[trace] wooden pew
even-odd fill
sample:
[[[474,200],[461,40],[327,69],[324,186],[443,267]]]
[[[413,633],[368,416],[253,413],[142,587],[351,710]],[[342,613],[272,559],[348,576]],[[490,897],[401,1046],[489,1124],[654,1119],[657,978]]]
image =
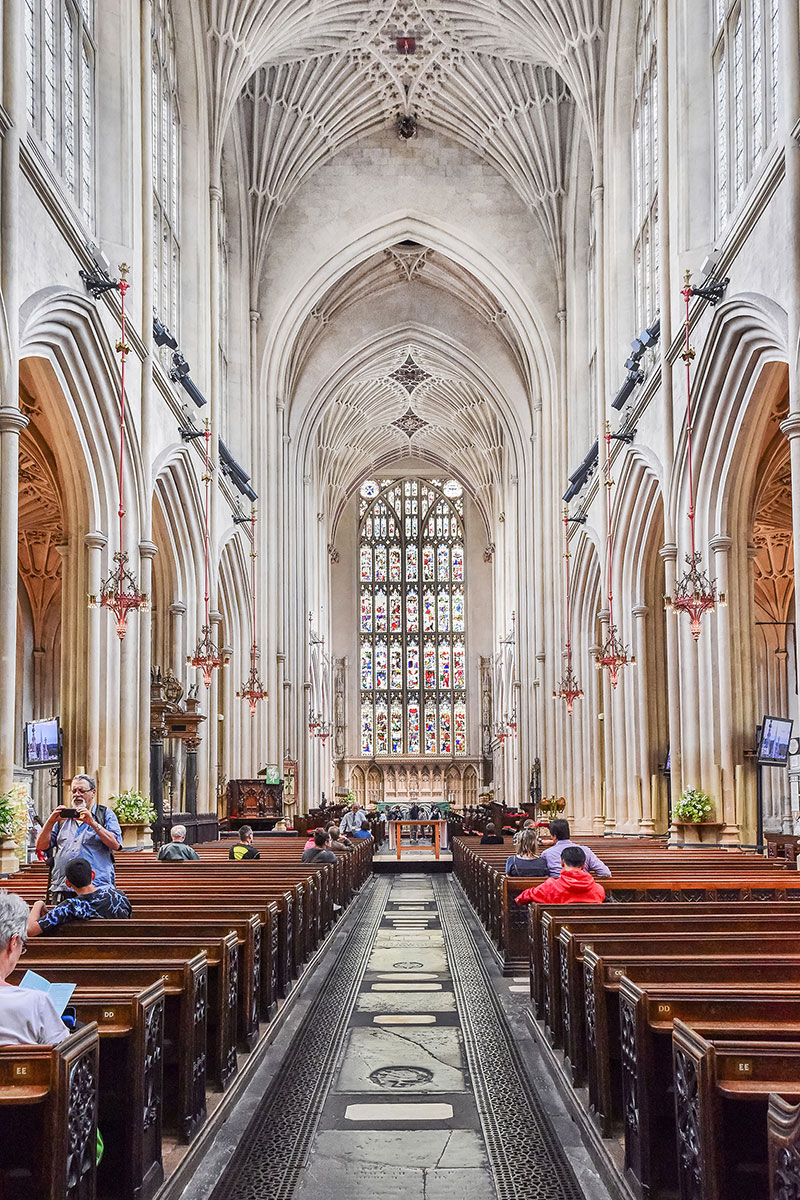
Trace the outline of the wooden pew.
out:
[[[15,1192],[26,1200],[96,1200],[97,1113],[99,1060],[99,1039],[96,1025],[90,1024],[73,1034],[58,1046],[0,1046],[0,1182],[5,1172],[17,1169],[26,1173],[26,1178],[15,1177]]]
[[[97,1189],[99,1195],[130,1200],[150,1200],[163,1181],[162,1144],[165,991],[163,982],[158,980],[147,987],[135,990],[123,988],[76,988],[71,1001],[81,1022],[96,1023],[100,1039],[98,1124],[104,1140],[104,1155],[98,1171]]]
[[[238,1039],[243,1048],[251,1050],[258,1040],[261,984],[260,949],[261,928],[258,916],[223,918],[219,920],[182,920],[177,926],[174,918],[160,921],[135,918],[124,920],[104,920],[93,922],[89,931],[80,923],[71,923],[47,940],[70,945],[77,941],[85,943],[88,937],[94,944],[99,939],[112,939],[118,944],[118,951],[124,959],[124,943],[131,938],[147,941],[153,946],[174,942],[173,934],[179,932],[181,944],[197,939],[198,947],[205,950],[208,939],[224,938],[230,931],[236,935],[238,950]],[[137,914],[143,910],[137,905]]]
[[[674,1194],[678,1187],[675,1114],[673,1095],[672,1031],[674,1019],[679,1019],[706,1038],[747,1041],[797,1041],[800,1037],[800,984],[765,988],[760,979],[738,984],[731,971],[731,982],[723,986],[707,983],[677,984],[649,983],[643,986],[624,977],[620,983],[621,1069],[625,1143],[624,1166],[630,1184],[640,1197]]]
[[[156,979],[161,981],[165,991],[164,1084],[164,1125],[183,1140],[190,1140],[204,1123],[206,1116],[206,1095],[208,967],[205,955],[200,952],[183,960],[132,966],[126,962],[99,963],[59,960],[42,964],[42,970],[51,981],[77,982],[79,987],[106,992],[113,1003],[120,989],[129,991],[149,987]],[[11,976],[11,982],[18,982],[25,970],[18,968]]]
[[[598,933],[575,931],[569,926],[562,927],[559,934],[559,965],[549,974],[549,1029],[555,1045],[567,1042],[572,1063],[577,1069],[580,1062],[577,1033],[585,1013],[585,986],[588,976],[584,971],[585,952],[588,946],[604,959],[607,975],[603,980],[603,985],[615,986],[628,964],[643,958],[666,961],[670,958],[702,958],[710,964],[731,957],[721,948],[729,936],[735,937],[735,956],[742,959],[748,956],[757,960],[767,953],[784,956],[800,953],[800,928],[796,925],[772,932],[768,924],[756,930],[729,929],[722,922],[716,927],[698,931],[688,928],[680,932],[655,932],[648,928]]]
[[[789,1200],[800,1193],[800,1104],[793,1104],[779,1095],[771,1094],[768,1101],[767,1126],[769,1169],[769,1200]]]
[[[768,1169],[766,1127],[770,1092],[796,1101],[800,1096],[800,1042],[708,1040],[677,1019],[673,1028],[673,1053],[679,1187],[681,1200],[690,1200],[699,1195],[705,1200],[743,1200],[766,1195]]]

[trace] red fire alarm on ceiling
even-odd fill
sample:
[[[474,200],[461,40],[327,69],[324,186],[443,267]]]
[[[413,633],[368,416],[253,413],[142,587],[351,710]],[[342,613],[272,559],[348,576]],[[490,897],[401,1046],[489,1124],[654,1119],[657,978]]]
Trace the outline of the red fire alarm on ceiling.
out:
[[[416,47],[416,38],[411,36],[401,36],[396,39],[396,48],[399,54],[404,55],[411,55],[415,53]]]

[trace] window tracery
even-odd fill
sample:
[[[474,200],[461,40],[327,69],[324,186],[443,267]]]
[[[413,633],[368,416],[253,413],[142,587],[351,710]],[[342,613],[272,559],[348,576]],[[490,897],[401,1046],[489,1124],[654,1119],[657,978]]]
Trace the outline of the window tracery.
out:
[[[398,755],[463,756],[467,754],[465,608],[465,552],[462,486],[456,481],[366,480],[360,491],[359,579],[360,583],[360,696],[361,753],[367,756]]]
[[[26,103],[28,121],[39,140],[48,163],[61,178],[68,194],[87,225],[91,227],[94,216],[94,195],[95,77],[94,0],[24,0]]]
[[[713,43],[712,54],[715,100],[716,167],[718,200],[717,228],[724,226],[730,213],[735,209],[777,129],[779,69],[779,23],[778,0],[715,0],[713,15]]]
[[[154,0],[152,33],[152,169],[154,199],[153,222],[154,250],[154,310],[159,319],[177,336],[180,268],[179,212],[180,133],[174,24],[169,0]]]
[[[659,308],[658,150],[657,66],[655,26],[655,0],[642,0],[636,46],[635,91],[633,118],[633,148],[635,300],[638,328],[649,325]]]

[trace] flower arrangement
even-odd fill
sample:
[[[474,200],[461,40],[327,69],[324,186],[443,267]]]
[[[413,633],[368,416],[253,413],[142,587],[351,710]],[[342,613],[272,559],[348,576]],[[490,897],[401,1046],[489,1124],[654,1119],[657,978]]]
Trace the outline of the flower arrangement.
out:
[[[12,838],[16,843],[18,847],[24,847],[27,841],[28,831],[28,819],[27,790],[24,784],[19,783],[12,785],[8,791],[0,794],[0,841],[4,837]]]
[[[349,806],[355,803],[356,799],[355,795],[352,791],[348,791],[346,795],[345,802],[346,805]]]
[[[712,800],[708,793],[690,786],[683,791],[674,809],[673,816],[677,821],[689,823],[699,823],[705,820],[711,813],[713,806]]]
[[[114,808],[117,818],[121,825],[126,824],[148,825],[156,820],[157,814],[149,798],[137,790],[130,788],[116,796],[109,797],[110,802]]]
[[[551,797],[545,797],[540,802],[540,810],[545,814],[555,818],[558,812],[563,812],[566,808],[566,802],[564,797],[557,797],[554,795]]]

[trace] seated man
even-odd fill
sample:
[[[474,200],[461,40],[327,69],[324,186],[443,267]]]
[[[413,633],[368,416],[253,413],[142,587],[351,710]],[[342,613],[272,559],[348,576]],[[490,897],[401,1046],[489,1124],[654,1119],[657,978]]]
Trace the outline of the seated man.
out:
[[[58,1015],[51,999],[46,993],[7,984],[8,976],[16,969],[26,944],[29,912],[27,903],[18,895],[0,891],[0,1045],[56,1045],[69,1036],[69,1031]]]
[[[342,833],[358,838],[370,838],[369,820],[365,811],[355,801],[350,804],[349,810],[345,813],[340,825]]]
[[[541,853],[546,862],[551,876],[556,877],[560,875],[562,867],[562,852],[566,847],[578,845],[571,840],[569,823],[563,819],[555,819],[549,825],[549,831],[555,839],[554,843]],[[602,877],[611,877],[611,872],[607,865],[587,846],[581,846],[585,856],[587,871]]]
[[[172,861],[199,860],[199,856],[194,848],[185,844],[186,830],[185,826],[179,824],[172,827],[171,832],[171,841],[160,848],[157,857],[158,861]]]
[[[113,886],[99,888],[94,884],[95,874],[87,858],[74,858],[67,864],[65,877],[67,887],[76,894],[45,913],[44,901],[35,901],[27,923],[27,937],[53,934],[62,926],[77,921],[87,921],[100,918],[113,919],[130,918],[132,910],[128,897]]]
[[[487,822],[485,826],[484,832],[480,840],[480,845],[504,845],[504,840],[503,835],[497,833],[493,822]]]
[[[242,825],[239,830],[239,841],[229,850],[229,860],[239,861],[260,859],[260,852],[256,850],[253,846],[254,835],[252,827],[248,825]]]
[[[331,841],[331,846],[332,850],[349,851],[354,850],[353,846],[348,839],[340,834],[339,826],[331,825],[328,830]]]
[[[529,818],[525,820],[522,827],[515,832],[513,839],[513,843],[515,847],[518,846],[525,831],[531,829],[535,829],[535,821]]]
[[[337,860],[335,852],[331,848],[331,838],[326,829],[316,829],[314,835],[314,846],[303,850],[300,862],[317,864],[322,863],[335,863]]]
[[[567,903],[602,903],[605,898],[605,891],[584,868],[586,863],[586,857],[582,847],[570,844],[562,852],[562,869],[559,877],[548,879],[538,887],[526,889],[516,897],[517,904],[538,903],[558,904]]]

